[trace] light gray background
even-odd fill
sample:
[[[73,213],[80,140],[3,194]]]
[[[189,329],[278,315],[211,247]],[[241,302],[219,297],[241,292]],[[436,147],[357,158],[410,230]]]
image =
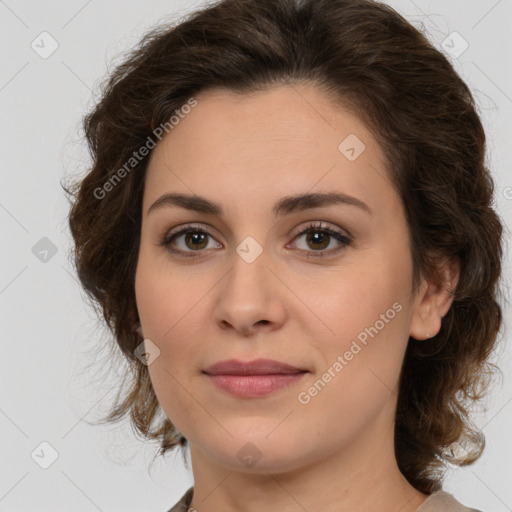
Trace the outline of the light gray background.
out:
[[[86,305],[69,263],[70,238],[66,223],[68,205],[59,185],[63,176],[84,170],[88,161],[85,146],[79,139],[80,118],[93,104],[92,92],[122,52],[134,46],[146,30],[163,19],[176,20],[203,2],[197,1],[72,0],[71,1],[0,0],[0,169],[0,222],[1,228],[0,305],[2,333],[0,404],[0,511],[166,511],[193,482],[178,452],[156,462],[151,473],[148,468],[157,446],[135,439],[126,420],[118,426],[92,426],[86,421],[92,421],[105,411],[123,368],[110,370],[108,350],[98,360],[94,351],[99,343],[107,344],[107,335],[99,329],[94,312]],[[488,159],[496,180],[496,206],[509,226],[512,216],[511,130],[512,124],[512,75],[510,66],[512,45],[512,0],[451,1],[433,0],[395,0],[388,2],[417,26],[422,24],[437,47],[456,30],[470,45],[462,55],[451,57],[456,68],[474,91],[489,136]],[[505,377],[488,402],[488,411],[477,419],[487,438],[487,448],[481,460],[467,468],[451,468],[444,487],[464,503],[487,512],[504,512],[512,509],[511,435],[512,409],[510,307],[505,305],[504,347],[498,358]],[[60,46],[45,60],[30,47],[44,30],[50,33]],[[31,249],[46,236],[58,251],[42,262]],[[49,469],[43,469],[30,457],[36,448],[41,462],[51,453],[41,442],[48,442],[59,454]],[[510,257],[507,249],[506,280],[510,282]],[[86,366],[96,357],[97,364],[89,371]],[[455,40],[453,49],[462,48]]]

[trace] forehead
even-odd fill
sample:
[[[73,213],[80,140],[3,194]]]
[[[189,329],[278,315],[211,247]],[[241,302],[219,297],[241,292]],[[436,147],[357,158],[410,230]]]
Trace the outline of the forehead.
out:
[[[147,171],[145,193],[145,210],[150,200],[167,191],[178,191],[220,198],[236,191],[239,204],[253,197],[272,202],[280,196],[315,191],[337,190],[358,196],[367,203],[382,199],[383,187],[391,188],[387,175],[385,155],[372,134],[359,118],[313,85],[283,85],[248,94],[241,94],[222,89],[211,89],[194,96],[197,103],[162,140],[153,151]]]

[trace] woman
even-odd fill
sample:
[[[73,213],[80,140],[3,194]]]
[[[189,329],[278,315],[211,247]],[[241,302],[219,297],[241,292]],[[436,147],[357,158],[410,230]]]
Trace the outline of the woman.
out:
[[[446,464],[467,465],[478,459],[484,446],[482,434],[473,428],[467,411],[484,392],[503,314],[497,300],[502,257],[502,224],[492,205],[493,182],[485,163],[485,136],[470,90],[443,55],[391,7],[368,0],[222,0],[193,14],[176,26],[154,29],[112,74],[97,105],[83,121],[94,162],[89,174],[70,191],[76,197],[70,215],[78,275],[86,291],[99,305],[132,372],[131,389],[114,406],[106,421],[116,421],[128,413],[135,428],[149,439],[159,440],[161,455],[177,446],[190,447],[194,484],[171,511],[290,510],[471,511],[441,487]]]

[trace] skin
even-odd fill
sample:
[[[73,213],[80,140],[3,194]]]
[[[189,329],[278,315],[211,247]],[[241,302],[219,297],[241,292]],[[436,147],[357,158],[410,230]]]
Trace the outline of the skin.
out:
[[[311,84],[276,86],[263,92],[242,95],[216,88],[195,96],[199,104],[155,147],[150,160],[145,183],[140,249],[135,285],[143,336],[156,345],[161,353],[147,368],[162,410],[189,441],[194,481],[193,506],[200,512],[227,511],[346,511],[413,512],[428,496],[415,490],[400,473],[394,453],[393,432],[399,376],[409,335],[426,344],[427,333],[435,336],[452,301],[447,289],[456,287],[458,267],[444,267],[445,286],[438,287],[424,279],[417,295],[412,294],[412,267],[406,219],[401,200],[388,179],[384,153],[363,122]],[[220,360],[235,358],[246,361],[261,357],[279,360],[310,371],[300,382],[261,398],[238,398],[218,390],[201,370]],[[275,219],[270,209],[282,197],[301,193],[339,191],[362,200],[374,211],[372,215],[354,206],[340,204],[291,213]],[[402,308],[367,343],[308,404],[299,403],[298,394],[310,388],[347,351],[363,330],[374,325],[397,302]],[[147,210],[164,192],[196,193],[222,205],[224,217],[190,211],[176,206]],[[212,235],[198,242],[179,235],[172,248],[199,254],[197,258],[180,257],[159,244],[167,233],[195,222]],[[323,245],[297,234],[311,222],[321,221],[329,228],[352,237],[352,244],[343,247],[332,235]],[[337,147],[351,133],[365,143],[365,149],[355,161],[348,160]],[[264,251],[250,264],[235,250],[250,235]],[[253,443],[260,458],[251,468],[236,455]],[[324,251],[324,258],[306,257]]]

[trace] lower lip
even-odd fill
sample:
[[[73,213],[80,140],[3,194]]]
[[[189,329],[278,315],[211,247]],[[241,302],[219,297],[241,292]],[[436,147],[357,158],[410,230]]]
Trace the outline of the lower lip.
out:
[[[289,374],[247,375],[248,376],[236,375],[207,375],[217,387],[235,396],[246,398],[254,398],[267,396],[271,393],[289,386],[300,380],[307,372],[301,372],[303,373]]]

